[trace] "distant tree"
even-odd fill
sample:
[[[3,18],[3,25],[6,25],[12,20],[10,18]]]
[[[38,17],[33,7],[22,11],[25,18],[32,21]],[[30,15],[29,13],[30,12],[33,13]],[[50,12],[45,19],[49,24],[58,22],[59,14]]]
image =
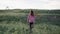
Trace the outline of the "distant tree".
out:
[[[6,9],[8,10],[9,7],[7,5]]]

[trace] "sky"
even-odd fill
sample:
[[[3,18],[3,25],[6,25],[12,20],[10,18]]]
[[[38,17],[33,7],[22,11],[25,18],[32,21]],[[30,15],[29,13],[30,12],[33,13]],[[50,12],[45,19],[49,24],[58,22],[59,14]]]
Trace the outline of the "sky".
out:
[[[0,9],[56,9],[60,9],[60,0],[0,0]],[[8,5],[8,8],[7,7]]]

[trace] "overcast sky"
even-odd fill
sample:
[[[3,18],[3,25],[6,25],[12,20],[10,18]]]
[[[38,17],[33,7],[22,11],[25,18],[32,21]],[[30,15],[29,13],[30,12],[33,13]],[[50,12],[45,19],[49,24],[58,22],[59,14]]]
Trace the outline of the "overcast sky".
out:
[[[7,5],[9,9],[31,9],[29,8],[34,9],[60,9],[60,0],[0,0],[0,9],[6,9]]]

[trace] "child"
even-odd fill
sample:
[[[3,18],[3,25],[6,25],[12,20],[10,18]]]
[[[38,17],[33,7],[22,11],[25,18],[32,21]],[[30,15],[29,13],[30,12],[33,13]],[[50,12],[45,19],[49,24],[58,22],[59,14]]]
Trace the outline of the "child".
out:
[[[32,29],[33,25],[35,22],[35,16],[33,11],[31,9],[31,11],[28,16],[27,20],[29,24],[30,27],[30,31]]]

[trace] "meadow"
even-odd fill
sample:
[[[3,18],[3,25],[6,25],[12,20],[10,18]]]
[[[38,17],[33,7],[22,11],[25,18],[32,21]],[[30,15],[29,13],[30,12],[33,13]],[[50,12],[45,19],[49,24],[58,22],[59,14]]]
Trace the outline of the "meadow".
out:
[[[24,10],[19,10],[21,9],[17,10],[19,9],[15,10],[17,9],[13,10],[0,10],[0,34],[29,34],[29,24],[27,22],[27,16],[29,12],[29,10],[28,9]],[[49,10],[34,10],[34,11],[36,15],[36,19],[34,27],[32,30],[32,34],[60,34],[60,11],[56,10],[58,11],[54,10],[56,11],[50,11],[49,13]]]

